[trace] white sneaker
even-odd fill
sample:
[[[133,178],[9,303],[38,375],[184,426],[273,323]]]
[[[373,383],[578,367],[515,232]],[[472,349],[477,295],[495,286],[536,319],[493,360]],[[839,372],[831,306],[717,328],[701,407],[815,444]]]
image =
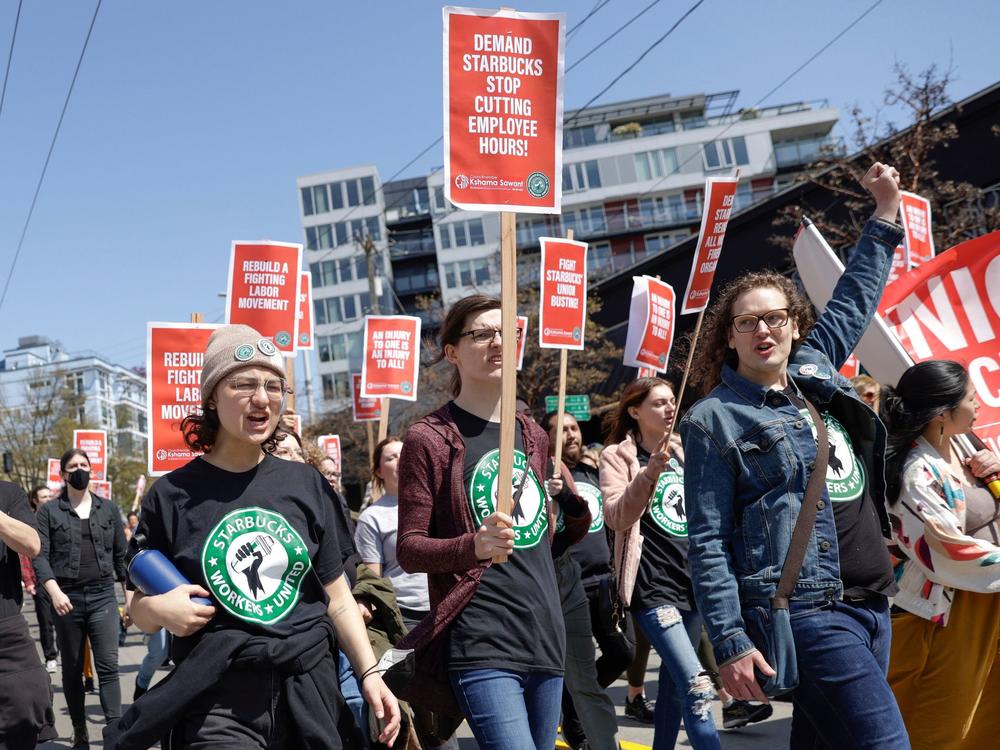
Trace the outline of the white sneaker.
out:
[[[53,659],[46,662],[46,668],[47,672],[52,674],[56,673],[57,669],[57,661]]]

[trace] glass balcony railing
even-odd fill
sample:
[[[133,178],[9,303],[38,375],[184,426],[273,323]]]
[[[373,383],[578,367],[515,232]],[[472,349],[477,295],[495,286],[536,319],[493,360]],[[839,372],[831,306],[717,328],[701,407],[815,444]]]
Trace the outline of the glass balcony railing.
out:
[[[774,144],[775,163],[778,168],[794,167],[810,163],[824,156],[836,156],[846,154],[846,147],[841,139],[824,136],[793,141],[779,142]]]

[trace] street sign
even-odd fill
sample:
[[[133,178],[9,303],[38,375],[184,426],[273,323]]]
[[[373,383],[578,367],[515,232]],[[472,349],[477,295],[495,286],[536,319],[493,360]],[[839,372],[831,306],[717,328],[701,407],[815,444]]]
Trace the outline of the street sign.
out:
[[[566,395],[565,400],[565,412],[575,417],[578,422],[589,421],[591,417],[590,397],[587,395]],[[546,396],[545,403],[547,413],[557,411],[558,407],[558,396]]]

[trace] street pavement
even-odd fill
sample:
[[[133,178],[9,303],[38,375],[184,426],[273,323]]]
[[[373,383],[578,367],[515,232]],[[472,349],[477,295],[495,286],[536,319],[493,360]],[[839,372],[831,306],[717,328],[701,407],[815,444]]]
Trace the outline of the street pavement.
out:
[[[790,728],[791,703],[775,702],[773,716],[767,721],[737,730],[720,730],[722,748],[726,750],[776,750],[787,747]],[[652,747],[653,728],[625,717],[623,709],[627,688],[625,680],[619,680],[607,690],[615,704],[618,717],[619,737],[625,750],[641,750]],[[133,626],[128,633],[126,644],[120,651],[120,681],[124,708],[130,703],[138,667],[146,651],[144,636]],[[60,739],[38,744],[40,750],[68,749],[71,745],[72,728],[61,686],[61,673],[58,669],[52,677],[54,690],[54,711]],[[103,720],[98,694],[94,692],[85,696],[91,747],[99,747]],[[659,660],[653,651],[646,676],[647,697],[655,700]],[[457,734],[461,750],[476,750],[478,747],[467,724],[463,724]],[[25,596],[24,613],[37,644],[38,628],[31,597]],[[713,709],[717,726],[722,727],[721,704],[715,700]],[[691,747],[682,730],[676,747]],[[167,674],[166,670],[160,670],[153,683]]]

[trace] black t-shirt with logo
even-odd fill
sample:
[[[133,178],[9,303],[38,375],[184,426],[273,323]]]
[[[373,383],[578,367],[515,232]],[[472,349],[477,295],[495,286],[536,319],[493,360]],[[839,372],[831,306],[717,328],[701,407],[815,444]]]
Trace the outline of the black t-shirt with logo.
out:
[[[328,483],[312,466],[267,456],[252,471],[232,472],[220,469],[199,458],[157,480],[144,498],[138,532],[145,535],[148,548],[161,551],[187,579],[205,587],[212,595],[217,613],[204,631],[234,628],[257,634],[284,636],[309,630],[325,616],[328,600],[323,588],[344,573],[333,508],[336,499]],[[180,653],[187,653],[198,634],[175,644]]]
[[[827,475],[827,490],[833,508],[838,539],[841,578],[844,588],[844,596],[863,597],[872,593],[893,596],[897,590],[892,573],[892,566],[876,509],[870,494],[864,462],[858,454],[851,438],[841,422],[829,413],[820,411],[827,428],[829,448]],[[784,392],[812,427],[813,421],[804,402],[791,384]]]
[[[674,458],[661,474],[654,488],[649,508],[641,517],[640,526],[643,542],[637,575],[630,605],[635,612],[666,604],[672,605],[684,610],[693,610],[695,606],[693,590],[688,565],[688,536],[682,465]],[[648,465],[651,453],[638,446],[637,454],[640,465],[643,469]]]
[[[515,439],[514,483],[515,491],[526,471],[521,495],[513,510],[515,547],[506,563],[491,565],[484,573],[473,598],[456,618],[450,632],[449,670],[495,669],[562,674],[565,654],[565,630],[548,536],[548,517],[544,486],[527,464],[519,422]],[[450,410],[465,444],[464,479],[469,506],[476,527],[494,511],[495,504],[500,432],[499,423],[484,420],[451,403]]]
[[[587,501],[591,515],[591,524],[586,536],[570,548],[571,555],[581,565],[582,579],[585,585],[611,573],[611,553],[603,512],[603,497],[601,492],[598,470],[584,463],[579,463],[570,470],[579,496]]]
[[[0,539],[0,618],[16,615],[20,612],[23,600],[23,594],[19,554]],[[0,510],[15,520],[20,521],[35,529],[36,523],[25,494],[17,485],[7,482],[0,482]]]

